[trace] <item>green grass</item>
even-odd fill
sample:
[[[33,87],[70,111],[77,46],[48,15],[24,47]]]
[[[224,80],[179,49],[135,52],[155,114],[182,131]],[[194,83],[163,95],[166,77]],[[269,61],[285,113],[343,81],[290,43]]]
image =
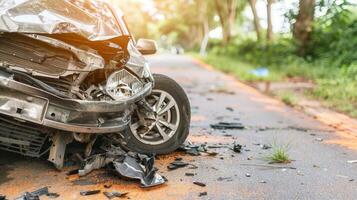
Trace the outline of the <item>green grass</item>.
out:
[[[266,160],[270,162],[268,163],[290,163],[291,161],[291,160],[288,153],[289,145],[279,145],[275,143],[272,146],[271,154],[265,158],[267,159]]]
[[[281,91],[276,94],[281,100],[283,102],[287,105],[290,106],[294,106],[296,104],[297,100],[297,98],[293,92],[289,91]]]
[[[244,62],[241,58],[224,55],[218,55],[211,53],[204,57],[199,56],[197,53],[191,53],[191,55],[211,65],[215,68],[226,73],[234,76],[238,79],[245,82],[264,81],[282,81],[292,77],[301,77],[308,80],[312,80],[316,85],[316,89],[305,92],[308,96],[323,102],[323,104],[338,111],[345,113],[353,117],[357,117],[357,63],[345,68],[333,66],[327,61],[321,60],[310,63],[298,58],[286,58],[285,64],[278,64],[267,66],[270,72],[269,76],[264,78],[257,77],[250,73],[253,69],[260,67],[258,64],[249,64],[249,62]],[[281,97],[282,101],[289,105],[293,105],[295,99],[291,96],[285,95]]]

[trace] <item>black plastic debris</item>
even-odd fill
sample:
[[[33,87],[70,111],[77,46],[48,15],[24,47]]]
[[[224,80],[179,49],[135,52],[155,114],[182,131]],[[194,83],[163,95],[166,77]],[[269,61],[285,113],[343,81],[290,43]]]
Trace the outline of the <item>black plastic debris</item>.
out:
[[[234,143],[233,147],[233,151],[237,153],[241,153],[242,147],[242,145]]]
[[[170,170],[173,170],[185,167],[189,165],[190,164],[182,161],[175,161],[171,163],[166,167]]]
[[[272,148],[272,147],[268,145],[264,144],[263,144],[259,146],[262,148],[260,149],[267,150]]]
[[[41,198],[39,198],[40,196],[47,195],[49,193],[48,188],[49,187],[44,187],[32,192],[26,192],[20,197],[16,198],[16,200],[38,200]]]
[[[200,194],[199,192],[199,197],[206,196],[209,194],[206,192],[201,192]]]
[[[207,186],[206,185],[206,184],[201,182],[195,181],[194,180],[193,184],[203,187]]]
[[[115,191],[111,191],[113,192],[103,192],[104,195],[109,199],[119,198],[126,197],[128,193],[129,192],[123,193]]]
[[[99,194],[101,191],[102,190],[90,190],[86,191],[81,191],[80,194],[82,196],[87,196]]]
[[[195,174],[193,173],[185,173],[185,176],[195,176]]]
[[[234,109],[231,107],[226,107],[226,110],[233,112],[234,112]]]
[[[54,199],[59,197],[60,195],[57,193],[50,193],[46,194],[47,197],[51,199]]]
[[[6,200],[6,196],[5,195],[1,195],[0,193],[0,200]]]
[[[241,129],[245,129],[245,127],[240,123],[232,123],[224,122],[220,122],[216,124],[210,124],[211,128],[219,130],[226,130]]]
[[[137,153],[131,152],[127,152],[123,151],[120,147],[111,146],[109,147],[101,147],[107,153],[97,154],[92,156],[86,159],[84,163],[79,171],[79,176],[84,176],[88,174],[94,170],[102,168],[106,166],[113,171],[113,172],[121,177],[127,178],[129,179],[140,180],[141,184],[141,187],[150,187],[166,183],[163,177],[157,173],[157,170],[154,166],[155,157],[152,155],[149,156]]]

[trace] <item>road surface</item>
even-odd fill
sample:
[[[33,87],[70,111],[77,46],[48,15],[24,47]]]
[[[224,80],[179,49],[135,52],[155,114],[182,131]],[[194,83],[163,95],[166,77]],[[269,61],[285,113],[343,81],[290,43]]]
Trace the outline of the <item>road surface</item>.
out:
[[[0,152],[0,194],[6,194],[11,200],[25,191],[32,191],[44,186],[49,186],[51,192],[58,192],[61,196],[57,199],[107,199],[101,194],[90,197],[81,197],[78,191],[91,189],[114,190],[129,192],[128,198],[133,199],[153,199],[157,200],[182,199],[330,199],[357,199],[357,164],[349,164],[347,160],[357,160],[357,149],[345,144],[355,144],[356,136],[350,137],[347,141],[341,142],[341,135],[323,124],[278,102],[259,93],[253,89],[236,81],[230,77],[201,65],[189,57],[170,55],[161,55],[149,58],[154,73],[160,73],[168,75],[177,80],[184,88],[188,94],[192,105],[192,123],[190,141],[197,144],[222,145],[232,146],[234,142],[244,146],[242,154],[235,153],[229,148],[212,149],[220,154],[216,156],[204,156],[193,157],[176,152],[170,155],[160,156],[156,163],[160,173],[168,178],[169,182],[162,186],[149,189],[141,189],[137,183],[123,180],[113,176],[104,170],[100,170],[80,180],[77,176],[66,177],[65,172],[57,172],[47,161],[25,158],[4,152]],[[293,161],[289,164],[280,165],[276,168],[264,167],[268,162],[266,158],[272,150],[264,150],[257,144],[268,144],[287,145],[289,155]],[[209,124],[221,122],[240,122],[247,128],[243,130],[220,131],[211,129]],[[186,168],[170,171],[165,167],[178,156],[199,167],[197,169],[190,169]],[[193,180],[206,183],[207,187],[202,187],[192,184]],[[113,184],[112,188],[105,189],[103,184]],[[185,176],[186,172],[196,173],[193,177]],[[207,192],[207,196],[198,197],[200,192]]]

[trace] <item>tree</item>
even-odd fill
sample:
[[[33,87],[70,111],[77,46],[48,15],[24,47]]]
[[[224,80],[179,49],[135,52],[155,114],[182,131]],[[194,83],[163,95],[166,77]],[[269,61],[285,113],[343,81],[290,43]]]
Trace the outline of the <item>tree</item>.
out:
[[[294,38],[297,42],[299,46],[299,52],[298,52],[301,56],[306,55],[308,46],[311,38],[315,9],[315,0],[300,0],[299,5],[299,11],[294,25],[293,34]]]
[[[219,17],[221,26],[222,28],[223,35],[223,39],[224,43],[229,43],[232,37],[233,32],[233,28],[236,22],[237,16],[242,12],[246,5],[245,1],[233,0],[215,0],[215,5],[216,11]]]
[[[273,0],[267,0],[267,41],[268,43],[272,41],[273,37],[273,32],[272,15],[272,8]]]
[[[259,19],[256,8],[256,0],[249,0],[249,3],[252,11],[254,23],[255,32],[256,32],[258,42],[259,41],[261,41],[261,36],[260,32],[261,28],[260,24]]]

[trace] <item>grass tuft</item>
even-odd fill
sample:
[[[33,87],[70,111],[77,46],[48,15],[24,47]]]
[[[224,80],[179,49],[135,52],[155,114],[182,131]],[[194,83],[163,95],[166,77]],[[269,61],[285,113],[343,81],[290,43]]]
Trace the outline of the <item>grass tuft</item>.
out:
[[[282,92],[284,93],[279,93],[278,95],[282,101],[283,102],[287,105],[290,106],[294,106],[296,103],[296,98],[292,92]]]
[[[291,161],[291,160],[288,153],[289,145],[279,145],[276,144],[272,145],[272,150],[270,155],[265,158],[270,162],[268,163],[290,163]]]

